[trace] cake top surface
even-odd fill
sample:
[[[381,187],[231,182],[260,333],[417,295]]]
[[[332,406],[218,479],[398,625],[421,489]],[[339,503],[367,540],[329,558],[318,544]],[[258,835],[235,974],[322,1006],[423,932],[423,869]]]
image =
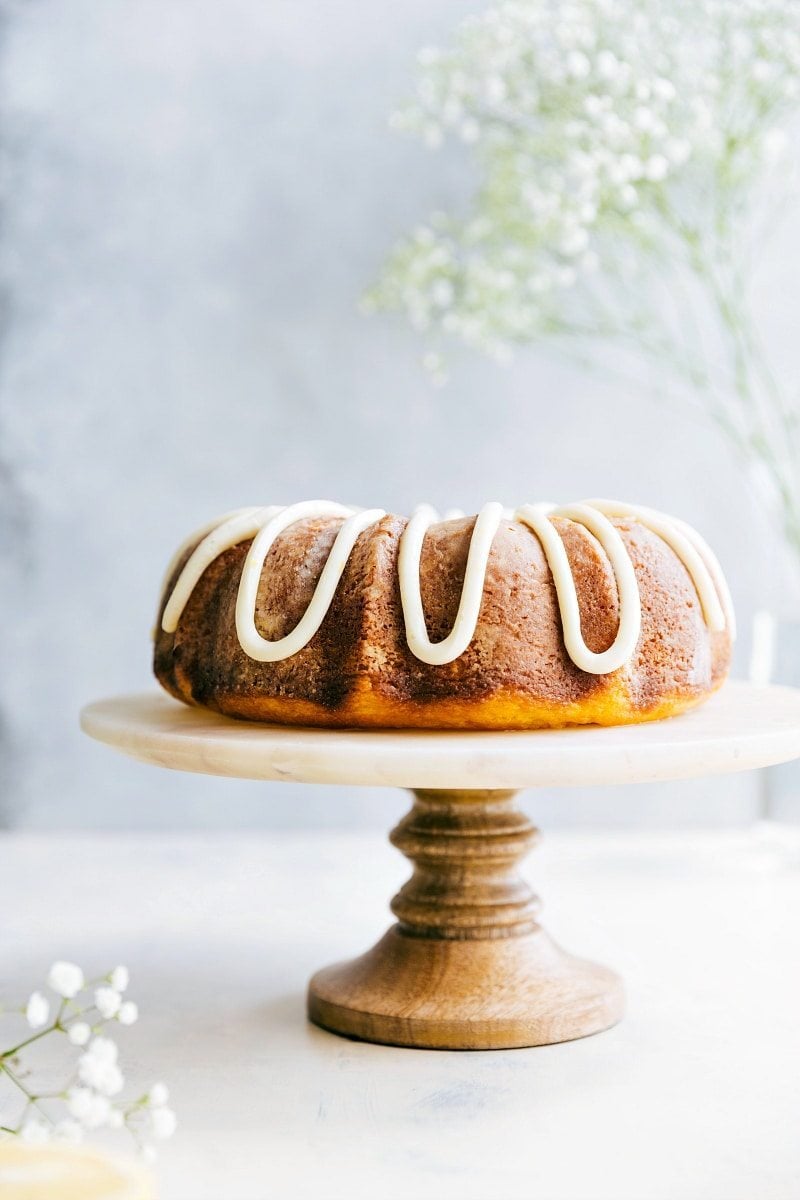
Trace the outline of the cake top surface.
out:
[[[642,603],[634,565],[618,527],[625,522],[637,522],[664,541],[684,566],[696,591],[707,627],[714,632],[727,630],[732,638],[736,629],[730,593],[718,560],[701,536],[686,522],[646,507],[607,500],[591,500],[560,506],[546,503],[524,504],[512,510],[495,501],[486,504],[475,517],[459,603],[451,632],[437,643],[429,639],[420,586],[420,561],[426,532],[433,524],[465,516],[460,510],[448,510],[442,518],[429,504],[416,508],[401,534],[397,567],[408,649],[421,661],[435,666],[452,662],[465,652],[476,633],[492,542],[502,521],[522,523],[539,539],[553,578],[567,655],[580,670],[602,676],[623,667],[634,655],[641,631]],[[209,565],[229,548],[252,539],[241,571],[235,615],[237,637],[244,652],[258,662],[278,662],[299,652],[311,641],[326,616],[357,538],[388,515],[381,509],[359,509],[328,501],[307,501],[288,506],[245,507],[225,514],[193,533],[177,550],[167,570],[163,591],[167,593],[160,622],[162,631],[174,634],[196,585]],[[276,540],[298,522],[322,518],[341,523],[308,607],[294,629],[276,641],[267,640],[256,628],[256,601],[267,557]],[[589,649],[582,634],[578,588],[556,523],[567,519],[581,526],[600,544],[613,572],[619,600],[619,627],[611,645],[599,653]]]

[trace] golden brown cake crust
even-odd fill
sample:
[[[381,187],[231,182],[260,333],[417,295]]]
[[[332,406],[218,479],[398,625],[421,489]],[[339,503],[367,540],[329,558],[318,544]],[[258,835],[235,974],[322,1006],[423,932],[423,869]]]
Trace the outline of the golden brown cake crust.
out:
[[[732,648],[729,633],[708,630],[694,586],[685,566],[663,540],[633,519],[613,519],[634,564],[642,600],[642,632],[632,661],[608,675],[593,675],[578,668],[566,654],[553,578],[536,534],[520,522],[502,521],[491,546],[479,619],[472,642],[462,655],[446,665],[429,665],[416,658],[407,647],[399,591],[397,555],[405,518],[388,515],[359,536],[322,626],[304,649],[280,662],[258,662],[245,655],[236,636],[234,613],[240,576],[250,540],[228,549],[208,567],[192,593],[174,634],[157,630],[154,668],[160,683],[176,698],[238,717],[271,722],[332,726],[513,729],[593,723],[610,725],[649,720],[677,713],[702,700],[725,679]],[[289,634],[305,612],[342,521],[320,518],[298,522],[278,538],[267,556],[256,603],[256,628],[270,641]],[[555,519],[577,587],[583,637],[590,650],[600,653],[614,641],[619,620],[615,578],[604,552],[587,528],[566,519]],[[420,566],[421,592],[430,639],[437,642],[449,633],[458,608],[474,517],[433,524],[425,537]],[[184,562],[180,563],[166,589],[167,596]]]

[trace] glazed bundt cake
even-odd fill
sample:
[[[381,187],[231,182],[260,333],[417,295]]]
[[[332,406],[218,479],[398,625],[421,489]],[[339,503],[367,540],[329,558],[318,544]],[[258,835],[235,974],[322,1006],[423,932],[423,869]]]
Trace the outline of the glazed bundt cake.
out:
[[[296,725],[456,729],[531,729],[593,723],[611,725],[653,720],[679,713],[703,700],[723,682],[729,666],[734,625],[730,595],[716,558],[698,534],[683,522],[646,508],[603,500],[560,507],[527,504],[513,511],[491,502],[476,516],[446,514],[445,520],[425,506],[408,519],[375,509],[359,510],[328,502],[236,509],[198,531],[178,550],[167,572],[155,636],[155,674],[165,689],[180,700],[239,718]]]

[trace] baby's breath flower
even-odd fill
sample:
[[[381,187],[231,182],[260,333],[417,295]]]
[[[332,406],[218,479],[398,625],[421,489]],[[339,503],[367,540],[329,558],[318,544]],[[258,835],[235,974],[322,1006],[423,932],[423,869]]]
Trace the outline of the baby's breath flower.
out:
[[[81,1082],[105,1096],[110,1097],[118,1094],[124,1086],[124,1078],[117,1064],[118,1049],[115,1043],[106,1037],[95,1037],[79,1060],[78,1065],[78,1076]]]
[[[104,976],[90,998],[82,994],[87,987],[82,970],[74,963],[59,961],[53,964],[48,974],[48,984],[63,999],[53,1020],[50,1001],[38,990],[30,994],[27,1003],[9,1011],[24,1013],[31,1028],[39,1031],[20,1042],[18,1034],[7,1050],[0,1049],[0,1061],[14,1062],[15,1071],[6,1071],[6,1082],[11,1091],[16,1087],[20,1106],[16,1121],[4,1111],[2,1125],[6,1135],[15,1134],[28,1141],[80,1141],[85,1130],[126,1128],[141,1148],[144,1139],[152,1155],[152,1141],[170,1137],[176,1126],[175,1114],[168,1106],[169,1092],[160,1081],[136,1101],[124,1100],[120,1096],[126,1082],[118,1062],[118,1046],[113,1039],[95,1032],[102,1022],[116,1019],[120,1025],[132,1025],[139,1017],[136,1003],[121,998],[130,981],[127,969],[120,965]],[[50,1081],[46,1092],[37,1092],[34,1073],[23,1060],[29,1043],[45,1038],[63,1038],[65,1045],[81,1048],[83,1052],[69,1064],[69,1082],[58,1091]],[[101,1019],[94,1031],[86,1018],[97,1009]]]
[[[119,1011],[121,1002],[121,994],[113,988],[104,986],[96,989],[94,995],[95,1006],[98,1010],[103,1018],[110,1019],[116,1016]]]
[[[110,986],[120,993],[124,993],[127,989],[129,985],[130,976],[128,968],[123,965],[119,965],[111,972],[110,979]]]
[[[25,1011],[26,1018],[31,1028],[36,1029],[45,1026],[48,1020],[50,1009],[49,1003],[41,992],[34,991],[29,998]]]
[[[70,1042],[76,1046],[85,1046],[89,1041],[91,1037],[91,1028],[88,1023],[81,1021],[75,1021],[67,1028],[67,1035]]]
[[[165,1140],[173,1136],[177,1126],[177,1121],[174,1111],[166,1106],[158,1106],[150,1110],[149,1121],[150,1127],[153,1137],[159,1140]]]
[[[472,202],[455,215],[443,214],[397,244],[367,301],[366,308],[398,311],[437,348],[425,357],[435,384],[447,378],[440,348],[443,338],[454,339],[504,361],[515,346],[549,338],[608,369],[622,347],[640,357],[649,377],[665,369],[679,386],[705,390],[712,415],[749,460],[764,461],[782,500],[785,528],[800,556],[800,402],[777,386],[748,321],[746,285],[752,272],[759,205],[793,177],[789,170],[769,175],[800,97],[800,4],[795,0],[501,0],[460,24],[448,48],[427,47],[419,56],[416,95],[392,123],[437,148],[448,136],[461,139],[474,157],[478,183]],[[706,307],[687,317],[686,296]],[[590,276],[602,270],[601,285]]]
[[[102,1063],[116,1063],[118,1059],[118,1048],[116,1043],[112,1039],[101,1035],[99,1035],[93,1038],[85,1055],[90,1057],[96,1061]]]
[[[64,961],[57,961],[50,968],[47,981],[51,989],[64,998],[72,999],[83,989],[85,981],[83,971],[76,964]]]
[[[29,1143],[38,1144],[49,1141],[51,1136],[51,1126],[38,1115],[34,1114],[26,1118],[20,1130],[20,1136],[22,1140]]]
[[[86,1086],[72,1086],[67,1093],[67,1109],[71,1117],[86,1129],[96,1129],[106,1124],[112,1110],[110,1100],[104,1095],[99,1094],[90,1087]]]
[[[152,1107],[159,1107],[167,1104],[169,1097],[169,1092],[167,1086],[162,1082],[158,1080],[150,1089],[147,1096],[148,1104]]]
[[[589,237],[587,230],[581,227],[577,227],[568,231],[563,237],[559,247],[562,253],[568,256],[573,257],[578,255],[587,248]]]
[[[668,159],[664,155],[656,154],[649,158],[645,165],[645,177],[652,182],[660,182],[666,178],[670,169],[670,164]]]
[[[582,287],[595,259],[584,258],[589,244],[608,270],[625,257],[615,250],[621,237],[640,250],[644,230],[655,257],[671,258],[675,229],[665,215],[682,196],[710,198],[719,178],[735,176],[720,170],[720,155],[731,155],[739,178],[752,174],[755,148],[768,145],[763,132],[783,117],[775,86],[800,77],[800,7],[783,0],[760,0],[758,5],[670,0],[571,1],[566,12],[562,0],[508,0],[461,24],[449,49],[428,48],[420,55],[417,97],[396,123],[434,146],[452,131],[475,148],[481,181],[473,210],[464,220],[445,217],[397,246],[377,287],[369,294],[369,307],[403,310],[415,328],[430,334],[447,333],[496,355],[497,345],[536,339],[547,327],[586,323],[588,300]],[[547,302],[532,312],[529,297],[548,290],[534,279],[555,285]],[[520,259],[510,276],[505,258],[512,247]],[[626,216],[635,208],[641,214],[636,225]]]
[[[117,1019],[120,1024],[124,1026],[129,1026],[135,1023],[138,1019],[138,1005],[134,1002],[129,1000],[122,1003],[117,1014]]]

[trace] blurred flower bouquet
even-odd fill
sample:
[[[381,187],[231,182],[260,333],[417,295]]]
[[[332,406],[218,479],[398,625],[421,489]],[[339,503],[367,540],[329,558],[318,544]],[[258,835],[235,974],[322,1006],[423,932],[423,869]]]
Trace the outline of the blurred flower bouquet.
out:
[[[767,226],[793,190],[782,157],[785,126],[800,97],[800,5],[791,0],[514,0],[463,22],[450,49],[420,51],[416,102],[393,116],[393,126],[419,135],[433,148],[453,133],[473,149],[479,182],[470,210],[459,216],[439,212],[396,247],[366,303],[369,308],[401,311],[432,340],[426,363],[440,382],[445,379],[440,340],[447,335],[504,360],[519,345],[537,342],[566,352],[583,364],[646,381],[647,387],[687,390],[702,399],[709,413],[769,489],[796,560],[800,562],[800,399],[783,391],[762,349],[749,307],[752,281]]]
[[[46,988],[55,998],[35,990],[21,1008],[6,1013],[21,1012],[27,1024],[27,1032],[6,1049],[0,1048],[0,1081],[9,1084],[9,1094],[0,1092],[0,1135],[17,1135],[27,1142],[81,1141],[85,1132],[103,1128],[128,1130],[146,1157],[152,1157],[153,1140],[171,1137],[177,1120],[168,1103],[168,1091],[163,1083],[155,1083],[148,1092],[132,1100],[121,1099],[126,1082],[119,1066],[117,1045],[107,1033],[111,1025],[130,1026],[139,1018],[136,1004],[125,997],[130,973],[121,965],[99,980],[86,981],[82,969],[72,962],[54,962],[48,974]],[[70,1064],[68,1080],[54,1088],[35,1085],[27,1058],[31,1048],[42,1039],[61,1036],[69,1047],[80,1049],[76,1060]]]

